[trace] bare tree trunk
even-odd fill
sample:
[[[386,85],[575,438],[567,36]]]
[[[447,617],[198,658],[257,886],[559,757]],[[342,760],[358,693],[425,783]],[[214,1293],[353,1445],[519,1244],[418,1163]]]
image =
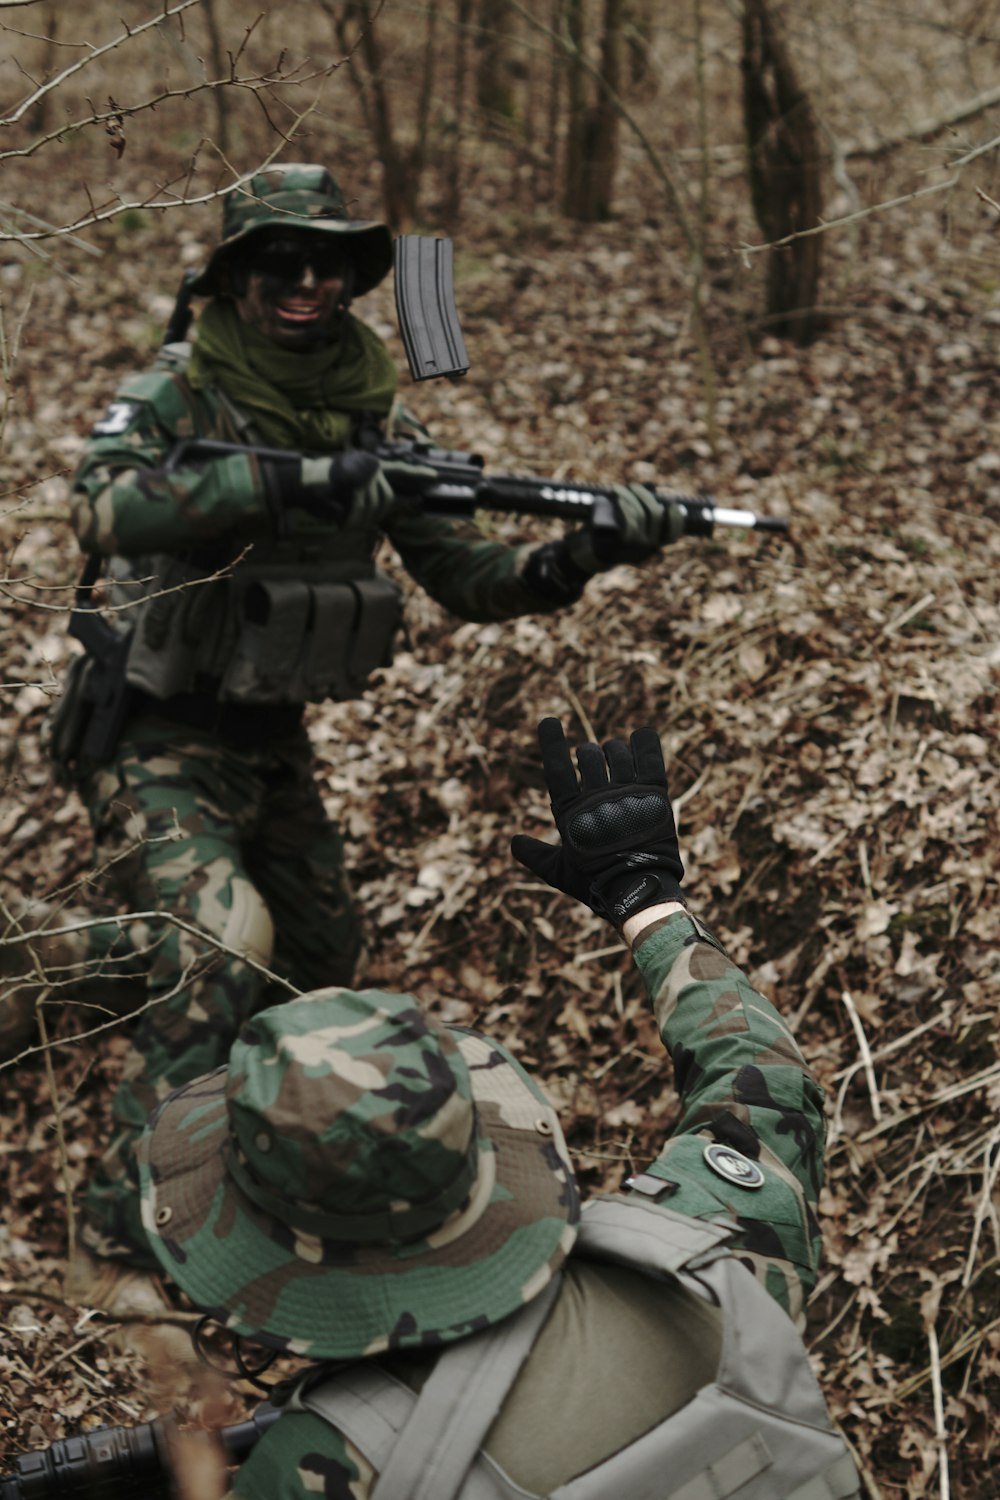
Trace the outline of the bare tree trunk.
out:
[[[228,75],[228,63],[216,12],[215,0],[202,0],[208,34],[212,73],[215,79],[222,79]],[[229,98],[227,89],[221,88],[212,90],[212,97],[216,119],[215,131],[218,145],[222,151],[228,155],[231,147],[231,137],[229,127]]]
[[[461,142],[466,119],[466,98],[468,78],[468,41],[472,14],[473,0],[456,0],[456,31],[454,61],[454,96],[450,143],[447,157],[446,184],[442,210],[445,226],[452,227],[456,226],[461,210],[463,179],[461,155]]]
[[[640,86],[655,77],[649,64],[654,32],[655,0],[627,0],[623,27],[625,46],[627,52],[629,80],[633,86]]]
[[[619,90],[621,70],[621,37],[625,0],[605,0],[599,81],[595,101],[587,113],[579,197],[575,217],[587,223],[608,220],[612,210],[614,181],[618,156],[619,112],[613,101]]]
[[[548,97],[547,138],[548,142],[546,184],[546,197],[550,200],[556,196],[557,164],[559,156],[559,133],[560,107],[564,69],[561,51],[553,39],[551,43]],[[551,28],[555,37],[562,34],[562,16],[564,0],[552,0]]]
[[[565,13],[566,36],[568,45],[566,66],[567,124],[564,172],[564,211],[572,217],[576,216],[576,206],[581,198],[586,123],[583,54],[585,40],[583,12],[583,0],[566,0]]]
[[[481,113],[489,118],[509,121],[516,117],[516,105],[510,54],[513,13],[506,0],[479,0],[477,31],[476,102]]]
[[[320,0],[322,9],[331,19],[339,47],[350,60],[350,71],[366,123],[372,135],[382,169],[382,191],[384,216],[391,227],[400,231],[416,217],[423,171],[426,163],[434,71],[438,0],[427,0],[424,9],[428,21],[413,140],[407,149],[399,140],[383,65],[383,54],[371,8],[366,0],[348,0],[337,5],[333,0]],[[363,76],[355,60],[359,51],[366,67]],[[349,29],[353,23],[355,35]]]
[[[409,218],[416,214],[419,185],[427,162],[437,43],[438,21],[438,0],[425,0],[426,27],[421,79],[416,111],[414,134],[407,161],[407,175],[413,186],[412,198],[407,205]]]
[[[57,9],[52,15],[42,57],[41,76],[46,82],[55,70],[54,64],[56,59],[60,20],[60,13]],[[52,97],[50,93],[44,93],[26,118],[29,129],[36,132],[44,132],[47,128]]]
[[[755,218],[769,242],[817,225],[823,208],[818,131],[810,102],[799,83],[768,0],[745,0],[743,49],[744,111],[748,150],[750,184]],[[820,321],[816,312],[821,268],[821,236],[814,235],[768,252],[766,306],[770,326],[801,344],[807,343],[819,331]]]

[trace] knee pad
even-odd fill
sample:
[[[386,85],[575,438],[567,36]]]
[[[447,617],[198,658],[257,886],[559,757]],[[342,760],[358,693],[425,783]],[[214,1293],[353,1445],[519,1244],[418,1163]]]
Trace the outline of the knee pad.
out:
[[[231,886],[232,902],[220,938],[227,946],[265,966],[270,965],[274,947],[275,933],[272,917],[264,900],[252,883],[244,878],[238,877],[233,879]]]
[[[269,909],[261,894],[245,874],[239,872],[228,858],[216,857],[200,867],[184,892],[182,914],[198,926],[221,941],[229,949],[266,966],[270,965],[275,939],[274,925]],[[191,941],[182,939],[182,949]]]

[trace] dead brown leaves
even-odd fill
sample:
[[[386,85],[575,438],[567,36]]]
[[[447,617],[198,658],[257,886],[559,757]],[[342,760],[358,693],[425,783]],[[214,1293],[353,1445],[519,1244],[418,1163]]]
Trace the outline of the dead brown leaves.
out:
[[[998,841],[998,485],[995,299],[970,270],[962,291],[944,296],[923,253],[832,272],[845,314],[810,351],[740,339],[741,289],[717,291],[708,309],[720,383],[718,452],[709,449],[696,359],[686,333],[681,277],[663,257],[663,230],[634,224],[506,246],[471,285],[462,311],[474,368],[466,384],[412,397],[443,443],[482,450],[494,468],[659,481],[792,516],[791,543],[734,535],[680,543],[654,565],[597,578],[573,612],[496,626],[458,624],[416,593],[407,608],[411,643],[363,701],[311,712],[324,795],[343,826],[371,952],[365,983],[413,991],[448,1020],[493,1031],[539,1075],[561,1108],[585,1187],[607,1188],[654,1155],[676,1112],[668,1066],[625,951],[602,924],[511,865],[509,835],[550,828],[532,740],[537,720],[555,712],[577,739],[655,724],[667,754],[692,902],[791,1019],[829,1095],[831,1143],[823,1210],[827,1261],[809,1321],[816,1367],[877,1494],[918,1497],[936,1483],[936,1431],[944,1424],[954,1495],[981,1500],[995,1478],[1000,1360]],[[65,659],[60,617],[38,612],[44,586],[68,584],[76,567],[58,480],[46,480],[4,524],[8,576],[20,580],[6,623],[4,695],[6,881],[36,895],[68,883],[86,867],[89,843],[80,805],[53,790],[36,744],[46,685]],[[12,437],[12,469],[25,486],[65,463],[135,354],[137,330],[152,321],[152,287],[173,284],[167,246],[147,232],[141,267],[123,260],[113,283],[72,292],[54,282],[24,350],[24,404]],[[12,1452],[97,1419],[118,1422],[146,1413],[143,1381],[64,1310],[35,1302],[2,1282],[4,1425]],[[5,1244],[18,1288],[55,1286],[63,1235],[51,1119],[40,1069],[13,1081],[0,1164],[6,1183]],[[102,1144],[116,1059],[106,1043],[58,1059],[81,1174]],[[73,382],[51,358],[58,327],[78,361]],[[529,528],[488,516],[488,533],[522,540]],[[913,214],[915,243],[933,244],[933,226]],[[373,316],[388,328],[388,302],[374,297]]]

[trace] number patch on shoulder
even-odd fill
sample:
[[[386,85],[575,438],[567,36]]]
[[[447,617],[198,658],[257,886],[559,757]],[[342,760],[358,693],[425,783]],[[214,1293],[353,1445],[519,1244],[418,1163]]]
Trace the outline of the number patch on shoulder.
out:
[[[125,400],[119,400],[112,403],[99,421],[92,428],[91,436],[107,436],[116,435],[126,431],[141,408],[141,403]]]

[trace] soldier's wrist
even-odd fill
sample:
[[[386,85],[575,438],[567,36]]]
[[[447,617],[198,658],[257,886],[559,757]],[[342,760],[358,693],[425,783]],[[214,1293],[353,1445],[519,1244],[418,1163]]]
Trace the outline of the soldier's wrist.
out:
[[[634,948],[648,929],[670,916],[678,914],[687,914],[687,909],[680,900],[671,899],[656,903],[641,910],[625,920],[621,930],[623,937],[630,947]]]
[[[529,554],[522,573],[523,582],[549,604],[560,605],[572,603],[579,599],[592,572],[581,569],[574,560],[564,538],[538,546]]]

